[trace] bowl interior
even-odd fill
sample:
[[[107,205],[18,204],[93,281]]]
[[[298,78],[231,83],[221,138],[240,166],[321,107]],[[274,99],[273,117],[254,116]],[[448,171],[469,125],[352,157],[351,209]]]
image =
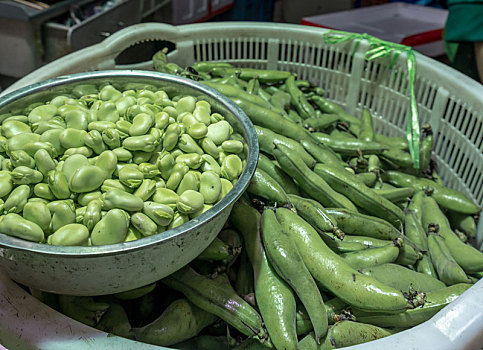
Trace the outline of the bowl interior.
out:
[[[27,259],[30,251],[35,256],[41,255],[45,265],[49,263],[47,257],[55,257],[57,263],[63,259],[81,258],[86,259],[113,255],[119,259],[135,251],[148,248],[153,245],[167,244],[182,239],[185,233],[195,230],[203,232],[203,225],[210,222],[220,214],[231,210],[232,205],[241,195],[248,185],[256,169],[258,158],[258,143],[256,133],[250,120],[240,108],[230,100],[215,90],[196,82],[180,77],[156,72],[144,71],[100,71],[83,73],[66,76],[31,85],[13,92],[0,98],[0,122],[10,115],[20,115],[24,114],[25,107],[38,102],[45,102],[61,94],[71,94],[74,88],[80,85],[91,84],[98,86],[110,84],[120,90],[135,89],[149,89],[153,90],[162,89],[171,97],[178,95],[190,95],[195,97],[199,100],[205,100],[211,104],[213,112],[217,112],[223,115],[232,126],[234,130],[243,136],[248,146],[245,169],[231,191],[219,202],[203,214],[178,227],[163,233],[128,242],[102,246],[80,247],[72,247],[54,246],[26,241],[0,233],[0,249],[5,253],[0,258],[0,266],[4,267],[13,279],[15,271],[10,271],[4,258],[8,255],[12,258],[11,254],[5,254],[6,249],[10,251],[22,251],[21,259]],[[199,249],[191,249],[182,254],[193,255],[185,258],[188,262],[195,258],[205,247],[199,247]],[[62,264],[55,264],[54,270],[60,268]]]

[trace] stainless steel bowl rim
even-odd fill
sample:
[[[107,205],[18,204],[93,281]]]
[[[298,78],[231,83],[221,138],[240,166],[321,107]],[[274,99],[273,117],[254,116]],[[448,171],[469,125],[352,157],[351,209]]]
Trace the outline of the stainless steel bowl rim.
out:
[[[247,141],[249,149],[244,170],[231,191],[219,202],[204,213],[182,225],[159,234],[128,242],[99,246],[54,246],[42,243],[31,242],[0,233],[0,256],[2,252],[2,247],[27,251],[38,254],[56,255],[65,257],[86,258],[126,253],[177,238],[185,232],[197,229],[205,222],[209,221],[239,198],[245,190],[252,178],[257,166],[259,149],[257,135],[252,123],[241,108],[228,98],[214,89],[186,78],[152,71],[130,70],[105,70],[73,74],[60,77],[33,84],[14,91],[0,98],[0,109],[13,102],[36,92],[47,90],[66,83],[87,82],[92,79],[107,78],[133,77],[151,80],[162,80],[173,83],[185,85],[217,100],[238,118],[248,137]]]

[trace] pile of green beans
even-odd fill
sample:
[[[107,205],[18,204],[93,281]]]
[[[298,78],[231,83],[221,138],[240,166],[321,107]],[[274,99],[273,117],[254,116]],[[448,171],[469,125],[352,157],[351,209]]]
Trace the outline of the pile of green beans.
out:
[[[187,95],[170,96],[163,90],[150,85],[128,87],[123,92],[108,84],[99,87],[89,84],[75,86],[71,93],[57,96],[44,103],[36,103],[25,107],[23,114],[0,115],[0,232],[30,241],[65,246],[92,246],[120,243],[158,234],[181,225],[198,216],[220,201],[233,187],[241,174],[246,162],[247,146],[243,138],[222,115],[211,110],[211,105],[207,101]]]
[[[480,208],[463,194],[445,187],[441,182],[431,161],[433,139],[431,129],[426,126],[421,149],[421,169],[412,169],[407,143],[403,138],[382,136],[374,132],[371,114],[365,109],[360,119],[348,114],[339,106],[325,99],[323,90],[286,72],[237,68],[223,62],[199,62],[185,69],[167,61],[164,50],[153,57],[156,69],[197,79],[227,95],[240,105],[255,124],[261,150],[257,171],[247,191],[235,205],[224,228],[206,250],[187,266],[155,284],[111,296],[69,298],[33,291],[34,295],[71,317],[117,335],[153,344],[179,349],[219,350],[234,349],[334,349],[358,344],[386,337],[424,322],[463,293],[483,276],[483,254],[468,244],[476,237],[476,219]]]

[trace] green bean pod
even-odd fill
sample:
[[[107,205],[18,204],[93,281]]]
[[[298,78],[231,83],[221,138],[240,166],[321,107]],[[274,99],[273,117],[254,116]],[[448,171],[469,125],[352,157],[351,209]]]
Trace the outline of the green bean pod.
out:
[[[315,116],[315,111],[311,104],[307,101],[304,95],[300,89],[296,86],[295,81],[295,76],[291,75],[287,79],[285,83],[287,87],[287,91],[290,95],[292,104],[296,107],[298,114],[304,119],[310,118]]]
[[[386,221],[382,219],[352,211],[347,209],[333,209],[326,209],[327,213],[336,220],[339,227],[346,234],[365,236],[386,240],[394,240],[400,236],[401,232],[399,231]]]
[[[309,130],[310,131],[323,131],[340,121],[340,117],[338,115],[334,114],[322,114],[320,115],[321,116],[308,118],[303,121],[303,126]]]
[[[412,211],[408,210],[405,215],[404,230],[405,234],[416,246],[418,248],[423,251],[427,251],[428,247],[427,242],[427,236],[425,231],[421,223],[416,216]]]
[[[313,171],[320,176],[334,189],[340,193],[343,193],[357,205],[373,215],[386,220],[396,227],[400,227],[404,219],[404,212],[385,198],[379,195],[352,176],[348,173],[340,170],[327,164],[317,164]]]
[[[324,98],[316,95],[311,97],[311,99],[323,113],[336,114],[340,116],[342,120],[351,125],[351,127],[355,126],[358,127],[354,129],[355,134],[359,134],[360,128],[361,120],[345,112],[343,108],[336,104],[331,102]]]
[[[431,260],[429,252],[426,253],[422,255],[424,256],[417,262],[416,269],[417,272],[425,274],[430,276],[436,279],[438,278],[438,276]]]
[[[446,213],[451,226],[453,229],[461,231],[470,238],[474,238],[476,235],[476,224],[474,216],[462,214],[450,211]]]
[[[132,328],[125,310],[121,305],[116,303],[112,303],[102,317],[99,322],[95,327],[107,333],[113,334],[118,336],[130,339],[134,339],[134,334],[131,328]]]
[[[358,138],[365,141],[373,141],[375,133],[374,133],[372,116],[369,110],[365,109],[363,109],[361,116],[361,126],[359,134],[358,133]]]
[[[452,256],[445,241],[441,236],[431,233],[428,235],[428,245],[430,256],[438,275],[439,279],[449,286],[457,283],[470,283],[470,281],[462,268],[457,263]]]
[[[314,227],[324,232],[332,232],[337,238],[342,239],[344,238],[344,232],[338,228],[337,221],[328,214],[325,209],[321,204],[314,200],[293,195],[289,195],[289,199],[291,203],[297,211],[297,213]]]
[[[361,269],[359,271],[380,281],[380,282],[404,292],[409,292],[413,289],[419,292],[431,292],[447,287],[444,283],[436,278],[426,274],[414,271],[403,266],[391,263],[387,263],[376,266]]]
[[[323,342],[319,345],[316,344],[313,333],[311,333],[302,339],[299,344],[299,350],[323,350],[341,348],[364,343],[383,338],[394,334],[390,331],[373,325],[345,320],[337,323],[330,327],[328,333]]]
[[[281,144],[276,144],[276,147],[274,151],[274,156],[286,173],[294,178],[302,189],[308,193],[309,193],[312,198],[318,201],[323,205],[331,207],[344,207],[356,210],[354,205],[351,201],[341,194],[335,191],[319,176],[308,168],[306,164],[298,157],[299,156],[287,147]]]
[[[299,143],[287,137],[279,135],[272,131],[268,129],[257,126],[255,126],[261,151],[265,152],[269,154],[273,154],[275,148],[275,144],[282,144],[298,154],[298,155],[304,162],[309,168],[313,168],[316,162],[314,158],[308,153],[304,149]]]
[[[262,325],[262,320],[259,314],[233,290],[226,276],[222,275],[213,280],[198,274],[189,267],[185,267],[165,278],[162,281],[171,288],[181,292],[194,304],[200,308],[213,314],[221,318],[244,334],[250,336],[257,336],[261,338],[265,335]]]
[[[162,346],[167,346],[181,342],[197,335],[202,329],[216,321],[216,316],[197,307],[185,299],[178,299],[168,306],[159,317],[144,327],[133,329],[136,340],[155,345]]]
[[[437,233],[441,236],[455,261],[468,273],[480,271],[483,271],[483,253],[473,247],[462,242],[451,229],[448,220],[439,208],[435,200],[431,197],[426,197],[423,202],[423,213],[422,220],[423,228],[428,232],[430,226],[437,226]]]
[[[355,309],[352,310],[358,322],[369,323],[377,326],[392,327],[413,327],[428,320],[444,307],[456,299],[468,289],[471,287],[471,284],[460,283],[433,291],[427,292],[425,298],[424,305],[398,314],[373,314]]]
[[[395,203],[403,203],[408,201],[410,197],[414,194],[415,190],[412,188],[396,188],[392,189],[373,189],[374,192],[390,201],[390,202]]]
[[[378,178],[376,173],[372,172],[362,172],[364,173],[359,173],[355,175],[359,181],[363,183],[367,186],[369,187],[373,187],[375,185]],[[390,199],[388,197],[382,194],[386,199]]]
[[[385,285],[370,277],[363,275],[351,267],[340,257],[329,249],[313,228],[296,214],[285,208],[278,208],[276,214],[281,226],[294,240],[305,264],[315,279],[337,296],[350,304],[368,310],[387,312],[395,312],[404,310],[413,307],[400,291]]]
[[[394,262],[397,258],[399,254],[399,248],[395,245],[391,243],[385,246],[372,248],[369,248],[359,251],[345,253],[340,255],[352,268],[356,269],[373,267],[382,264],[390,263]]]
[[[262,215],[262,227],[263,239],[266,252],[273,266],[277,272],[295,291],[306,308],[313,323],[317,341],[326,334],[328,325],[327,316],[322,298],[318,289],[310,273],[302,260],[295,244],[290,237],[282,229],[278,222],[274,212],[267,208]]]
[[[216,261],[220,261],[231,258],[235,253],[230,247],[229,245],[225,243],[220,239],[216,237],[204,251],[200,253],[200,255],[196,258],[200,260]]]
[[[355,139],[332,137],[324,133],[319,132],[315,132],[310,134],[318,141],[324,144],[329,147],[333,150],[342,155],[349,156],[357,156],[359,151],[365,154],[381,154],[387,147],[377,142],[373,141],[366,141]]]
[[[258,197],[265,199],[278,205],[285,205],[289,203],[289,199],[282,186],[261,169],[257,168],[253,177],[247,189],[248,192]]]
[[[457,212],[470,215],[478,213],[480,209],[477,205],[461,192],[447,188],[428,179],[421,178],[395,171],[386,171],[383,175],[383,180],[388,182],[398,187],[413,187],[416,191],[430,188],[433,190],[431,195],[441,207]]]
[[[81,296],[59,295],[59,300],[60,310],[66,315],[80,322],[93,327],[97,324],[99,320],[109,307],[109,304],[102,302],[96,302],[93,297],[85,296]]]
[[[247,68],[215,67],[209,71],[215,76],[224,76],[236,74],[238,75],[240,79],[247,80],[252,80],[256,75],[261,83],[276,83],[284,81],[291,76],[291,73],[287,71],[271,70]]]
[[[278,275],[274,270],[268,260],[264,249],[260,232],[261,230],[261,216],[257,210],[238,201],[234,205],[233,209],[230,215],[230,220],[233,224],[240,232],[244,239],[247,256],[253,267],[255,288],[255,293],[256,301],[271,340],[277,348],[292,350],[297,349],[296,319],[296,305],[295,298],[291,289]]]
[[[298,195],[299,193],[298,187],[286,173],[266,156],[262,153],[259,154],[258,169],[259,169],[265,172],[277,182],[285,191],[285,193]]]
[[[311,140],[312,138],[309,132],[302,127],[293,122],[287,120],[282,116],[268,109],[251,103],[241,98],[233,98],[232,100],[244,111],[254,124],[271,130],[276,133],[297,140]]]

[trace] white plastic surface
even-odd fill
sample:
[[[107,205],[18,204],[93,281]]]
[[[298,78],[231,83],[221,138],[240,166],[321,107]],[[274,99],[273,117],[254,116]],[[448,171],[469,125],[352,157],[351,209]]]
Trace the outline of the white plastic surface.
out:
[[[22,79],[8,89],[4,93],[28,84],[61,75],[89,70],[111,69],[116,68],[151,69],[152,62],[143,62],[128,66],[116,66],[114,59],[122,51],[138,42],[146,40],[169,40],[177,46],[169,55],[169,60],[183,66],[202,60],[225,61],[241,66],[260,68],[288,70],[296,72],[301,79],[308,79],[326,89],[328,99],[343,104],[348,112],[359,116],[361,108],[368,108],[375,117],[375,131],[391,136],[405,134],[407,103],[407,74],[404,57],[400,57],[392,72],[388,68],[391,61],[365,62],[362,56],[369,46],[364,42],[357,46],[349,42],[338,45],[325,44],[322,36],[327,30],[306,26],[251,22],[193,24],[176,27],[163,24],[146,23],[133,26],[118,32],[99,44],[73,53],[45,66]],[[439,173],[447,185],[463,192],[483,206],[483,86],[445,65],[417,53],[416,64],[416,95],[421,122],[430,122],[433,128],[435,139],[434,151]],[[397,349],[479,349],[483,344],[483,281],[480,281],[455,302],[443,310],[431,320],[419,326],[387,338],[350,348],[355,350],[372,349],[380,350]],[[479,226],[479,242],[483,242],[482,219]],[[56,314],[54,322],[63,324],[64,318]],[[26,338],[25,344],[35,344],[35,338]],[[3,279],[2,283],[12,283]]]
[[[313,16],[304,17],[303,21],[316,25],[320,25],[324,27],[351,32],[362,33],[366,33],[391,42],[401,43],[405,38],[416,35],[435,30],[441,30],[444,28],[448,12],[448,10],[397,2],[393,3],[366,7],[331,13]],[[438,46],[420,45],[413,47],[422,53],[431,56],[437,56],[445,53],[442,40],[437,40]]]

